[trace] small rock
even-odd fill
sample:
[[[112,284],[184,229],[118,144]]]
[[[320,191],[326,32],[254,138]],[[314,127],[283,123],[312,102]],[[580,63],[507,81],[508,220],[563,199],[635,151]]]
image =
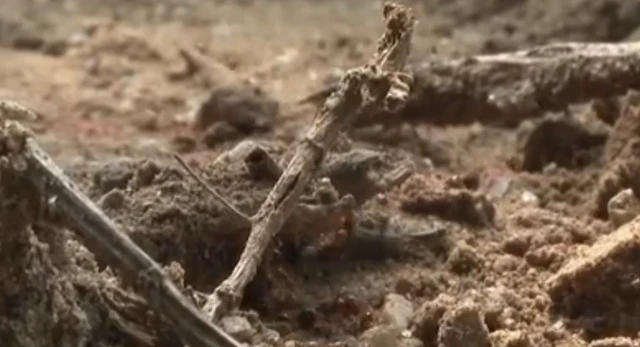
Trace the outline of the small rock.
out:
[[[298,326],[302,329],[303,329],[307,330],[312,329],[315,324],[317,319],[317,315],[315,311],[307,309],[302,311],[298,314],[297,318]]]
[[[552,265],[560,263],[565,260],[564,259],[565,254],[562,251],[561,246],[555,245],[546,245],[539,248],[531,250],[525,254],[525,259],[528,264],[533,267],[544,268],[550,268]]]
[[[136,168],[132,182],[132,184],[136,189],[150,185],[155,177],[161,170],[160,166],[156,162],[149,160],[145,160]]]
[[[626,189],[619,192],[619,193],[609,200],[607,206],[609,218],[615,227],[619,227],[624,224],[628,223],[640,214],[640,200],[635,195],[631,189]]]
[[[489,336],[489,332],[483,320],[479,307],[472,304],[464,304],[446,313],[442,318],[440,327],[438,333],[438,347],[458,347],[462,346],[469,347],[491,347],[491,342]]]
[[[514,331],[500,330],[494,332],[490,334],[490,338],[493,347],[533,347],[533,344],[527,335],[523,332],[519,331]]]
[[[528,205],[534,206],[538,206],[540,202],[538,197],[533,193],[527,190],[526,190],[522,192],[521,197],[521,201],[524,203]]]
[[[213,90],[200,104],[195,111],[193,127],[199,130],[205,130],[215,123],[224,121],[243,133],[249,134],[258,131],[264,131],[270,129],[279,111],[279,103],[254,88],[228,87],[223,87]]]
[[[237,316],[227,316],[222,319],[220,323],[222,329],[232,336],[239,340],[243,342],[250,342],[255,334],[256,334],[256,330],[249,322],[245,317]]]
[[[361,335],[360,339],[364,344],[365,347],[381,347],[398,346],[401,339],[401,331],[397,327],[391,326],[376,326],[366,331]]]
[[[623,337],[615,337],[613,338],[609,338],[593,341],[589,345],[589,347],[636,347],[640,346],[640,343],[634,341],[629,338]]]
[[[501,273],[516,270],[522,262],[521,258],[516,257],[512,255],[507,254],[499,256],[494,262],[493,268],[496,272]]]
[[[486,189],[487,191],[487,196],[492,199],[500,199],[504,197],[508,193],[511,188],[513,184],[512,178],[507,176],[502,176],[504,177],[499,177],[490,183]]]
[[[292,340],[291,340],[284,342],[284,347],[294,347],[298,346],[297,342]]]
[[[524,235],[516,235],[511,237],[510,237],[503,243],[502,247],[503,251],[509,254],[520,257],[524,256],[530,248],[530,238]]]
[[[268,343],[274,344],[280,341],[281,337],[280,333],[275,330],[271,329],[265,329],[262,333],[262,339],[267,343]]]
[[[413,304],[401,295],[393,293],[387,295],[384,301],[383,308],[382,308],[385,319],[390,323],[402,330],[406,329],[409,325],[409,323],[413,314]]]
[[[125,195],[122,189],[112,189],[101,197],[98,203],[99,206],[106,209],[117,209],[123,206],[125,201]]]
[[[413,281],[405,277],[399,277],[396,281],[395,286],[395,290],[398,294],[405,295],[410,295],[415,293],[418,289],[418,285]]]
[[[133,120],[133,124],[139,129],[143,131],[147,131],[151,132],[159,130],[160,126],[158,116],[154,114],[149,114],[142,116]]]
[[[93,178],[95,186],[99,187],[99,191],[103,194],[113,189],[126,189],[129,181],[134,176],[134,165],[133,161],[127,158],[122,158],[113,160],[106,163],[96,171]]]
[[[575,315],[575,312],[584,312],[585,301],[589,303],[589,315],[599,315],[615,323],[615,319],[605,317],[617,317],[622,312],[629,309],[629,305],[634,305],[638,303],[630,299],[637,297],[638,285],[633,279],[638,278],[640,274],[637,264],[637,256],[640,252],[640,220],[635,219],[611,233],[603,236],[588,248],[566,264],[546,282],[547,290],[558,312]],[[606,327],[612,330],[616,325]]]
[[[191,152],[196,149],[197,143],[193,137],[184,135],[176,135],[172,140],[172,144],[176,151],[180,153],[186,153]]]
[[[453,297],[449,296],[445,294],[441,294],[433,300],[424,303],[414,314],[411,324],[412,335],[418,338],[427,346],[432,346],[436,343],[440,320],[447,310],[448,307],[453,305],[457,300]]]
[[[231,149],[222,153],[215,161],[214,164],[227,163],[237,162],[243,160],[252,152],[257,148],[262,146],[254,141],[252,140],[245,140],[240,142]],[[262,150],[266,150],[263,147]]]
[[[451,252],[447,260],[448,265],[452,271],[458,274],[465,274],[470,272],[482,266],[482,259],[478,256],[478,252],[472,247],[461,241]]]
[[[401,347],[424,347],[424,345],[420,340],[416,338],[408,337],[409,338],[405,338],[401,339],[398,346]]]
[[[206,147],[211,148],[215,148],[219,143],[227,141],[232,140],[241,136],[241,133],[234,127],[226,121],[221,121],[213,124],[207,129],[202,137],[202,142]]]

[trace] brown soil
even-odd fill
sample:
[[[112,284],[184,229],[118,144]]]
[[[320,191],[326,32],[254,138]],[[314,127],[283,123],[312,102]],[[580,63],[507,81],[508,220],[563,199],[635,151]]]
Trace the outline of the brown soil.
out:
[[[586,300],[578,313],[555,310],[544,283],[570,259],[614,228],[607,219],[607,201],[621,190],[629,187],[639,196],[640,101],[634,92],[625,96],[570,106],[563,112],[500,127],[443,118],[429,124],[393,122],[357,127],[335,147],[321,170],[332,181],[314,179],[246,293],[241,310],[257,331],[245,340],[268,345],[348,346],[384,335],[371,330],[386,324],[388,293],[400,293],[413,307],[407,328],[416,339],[401,338],[403,345],[453,346],[471,338],[477,346],[583,346],[602,338],[637,338],[640,325],[631,321],[640,311],[602,312]],[[15,100],[37,111],[40,118],[27,124],[54,159],[144,250],[165,267],[196,305],[230,273],[249,231],[226,216],[214,199],[173,161],[171,154],[178,150],[205,180],[248,216],[256,212],[312,120],[316,109],[296,102],[322,88],[341,69],[358,66],[367,59],[382,28],[379,1],[254,1],[2,0],[0,6],[0,98]],[[116,270],[88,251],[70,231],[36,223],[37,198],[14,203],[26,193],[20,178],[0,173],[3,187],[0,220],[0,339],[8,346],[177,346],[177,336],[120,280]],[[442,0],[407,1],[419,18],[411,61],[500,52],[560,41],[626,41],[640,38],[640,0]],[[455,324],[471,326],[466,337],[446,329]],[[245,140],[255,141],[255,147],[226,152]],[[416,168],[411,178],[397,172],[404,166]]]

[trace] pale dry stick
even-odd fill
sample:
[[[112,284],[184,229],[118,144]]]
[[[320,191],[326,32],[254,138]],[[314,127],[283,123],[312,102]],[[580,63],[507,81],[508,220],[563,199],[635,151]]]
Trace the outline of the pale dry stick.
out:
[[[385,107],[399,107],[408,95],[411,76],[402,72],[409,52],[415,20],[411,11],[403,6],[387,2],[384,7],[384,16],[386,23],[386,31],[379,41],[377,50],[370,62],[362,67],[350,70],[341,80],[338,90],[329,97],[324,106],[316,116],[313,124],[303,141],[298,145],[294,156],[258,211],[252,218],[252,229],[244,250],[236,266],[229,277],[218,286],[208,299],[203,309],[210,319],[215,320],[238,306],[246,286],[254,278],[263,256],[272,239],[280,230],[292,212],[304,188],[316,173],[327,151],[331,148],[339,134],[349,126],[357,117]]]
[[[141,249],[102,212],[88,197],[81,192],[35,141],[27,130],[17,122],[8,120],[5,116],[23,113],[26,118],[33,112],[12,102],[0,102],[0,136],[2,140],[5,159],[12,163],[17,175],[24,177],[36,188],[48,205],[50,212],[60,219],[83,239],[89,250],[104,258],[115,268],[123,271],[128,278],[133,280],[137,288],[146,298],[150,306],[165,318],[186,343],[193,347],[239,347],[240,344],[218,327],[210,322],[184,297],[158,264]]]
[[[209,185],[198,175],[194,171],[184,160],[180,155],[174,153],[174,157],[187,173],[193,178],[211,194],[225,209],[228,214],[234,219],[238,226],[245,227],[250,227],[251,223],[250,218],[240,211]]]

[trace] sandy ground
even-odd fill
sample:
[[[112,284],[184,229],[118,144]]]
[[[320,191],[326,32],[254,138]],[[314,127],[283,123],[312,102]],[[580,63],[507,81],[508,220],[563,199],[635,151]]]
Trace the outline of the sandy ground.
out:
[[[356,190],[364,184],[360,173],[326,170],[341,197],[350,192],[358,199],[359,235],[341,247],[309,256],[305,251],[319,247],[318,234],[330,233],[345,211],[334,211],[326,219],[288,222],[271,261],[249,288],[240,315],[249,326],[226,322],[239,338],[254,344],[296,346],[353,345],[363,341],[373,345],[456,346],[442,327],[460,320],[470,329],[458,340],[473,346],[632,346],[640,327],[636,298],[621,298],[613,312],[586,298],[582,308],[563,309],[544,284],[567,262],[616,227],[607,216],[607,201],[623,188],[635,188],[633,150],[621,150],[635,139],[638,116],[633,97],[626,97],[610,116],[619,121],[607,123],[593,104],[573,105],[564,119],[555,113],[505,129],[476,123],[468,125],[396,124],[392,128],[364,131],[330,160],[362,161],[365,168],[382,177],[407,159],[417,164],[416,174],[390,189]],[[26,123],[46,150],[154,259],[166,266],[187,293],[210,293],[232,268],[247,234],[230,232],[229,222],[206,192],[181,171],[170,155],[180,151],[207,181],[248,215],[256,211],[275,181],[254,178],[240,162],[222,166],[213,160],[243,140],[257,141],[284,164],[291,154],[287,151],[310,125],[316,107],[296,102],[323,87],[331,76],[366,62],[382,29],[381,1],[250,1],[4,0],[0,2],[0,98],[17,101],[37,111],[40,119]],[[0,338],[11,346],[176,346],[176,335],[149,311],[101,260],[94,257],[67,231],[55,229],[61,237],[46,236],[47,230],[32,227],[29,236],[0,239]],[[418,17],[411,62],[502,52],[554,42],[571,41],[625,42],[640,38],[640,0],[612,0],[428,0],[407,1]],[[195,110],[222,85],[243,80],[260,87],[233,103],[211,106],[224,121],[193,126]],[[204,62],[197,71],[190,71],[185,51]],[[614,164],[632,168],[610,173]],[[2,222],[4,235],[15,224]],[[600,182],[609,176],[615,176],[610,186]]]

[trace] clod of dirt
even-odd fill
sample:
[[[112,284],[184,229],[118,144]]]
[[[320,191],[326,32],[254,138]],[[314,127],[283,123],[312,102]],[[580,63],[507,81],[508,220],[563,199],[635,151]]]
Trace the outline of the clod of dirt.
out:
[[[104,164],[95,172],[93,181],[98,190],[103,194],[113,189],[125,189],[134,175],[134,162],[127,158],[117,158],[119,159],[112,160]]]
[[[637,256],[640,252],[640,221],[636,220],[624,225],[611,234],[602,237],[584,252],[569,262],[547,281],[548,292],[554,304],[554,311],[575,320],[584,330],[588,336],[593,338],[615,336],[628,333],[634,334],[639,328],[636,318],[640,311],[640,302],[637,296],[638,283],[636,279],[640,276],[637,263]]]
[[[461,241],[453,249],[449,255],[447,260],[447,264],[452,272],[459,274],[465,274],[482,267],[482,259],[474,248]]]
[[[600,99],[593,100],[590,104],[592,111],[596,117],[605,123],[610,125],[614,125],[620,114],[620,103],[619,98],[613,97],[612,98]]]
[[[247,318],[241,316],[231,315],[232,316],[227,316],[221,319],[220,324],[221,328],[241,342],[250,342],[255,334],[257,333],[256,329],[253,327]]]
[[[391,326],[376,326],[366,331],[361,335],[360,340],[365,345],[362,347],[377,347],[398,346],[400,342],[401,338],[401,331],[397,327]]]
[[[433,300],[425,302],[421,307],[416,310],[412,319],[411,326],[412,335],[418,338],[423,342],[425,346],[431,346],[435,345],[437,341],[438,331],[440,324],[440,320],[450,306],[453,306],[456,302],[456,298],[453,297],[446,294],[441,294]]]
[[[111,190],[106,193],[99,199],[98,204],[101,207],[105,209],[117,209],[123,206],[126,200],[126,197],[123,190],[115,188]]]
[[[359,205],[381,192],[387,191],[396,186],[401,184],[413,174],[414,170],[413,164],[407,160],[397,160],[381,152],[357,148],[346,152],[330,154],[320,170],[320,175],[328,177],[341,195],[351,194]]]
[[[636,347],[640,346],[640,343],[629,338],[621,337],[616,337],[612,338],[608,338],[594,341],[592,341],[588,347]]]
[[[277,181],[280,177],[284,170],[278,163],[275,158],[268,153],[265,149],[259,146],[255,146],[245,155],[244,162],[252,177],[259,180],[262,179]],[[336,195],[335,199],[326,202],[334,202],[338,200]],[[332,185],[331,187],[332,191],[334,189]]]
[[[409,325],[414,310],[412,302],[401,295],[392,293],[385,297],[382,309],[383,314],[383,318],[394,326],[402,330],[406,329]]]
[[[405,211],[417,214],[435,215],[444,219],[468,223],[476,225],[493,225],[495,214],[495,206],[487,199],[485,195],[464,189],[448,189],[442,181],[434,178],[430,178],[420,175],[414,175],[405,182],[401,187],[400,198],[401,208]]]
[[[201,131],[206,130],[215,123],[221,122],[225,122],[239,131],[244,134],[248,134],[270,130],[279,111],[279,103],[264,94],[260,91],[252,88],[228,87],[220,87],[210,92],[203,102],[202,101],[194,111],[192,125],[195,129]]]
[[[624,106],[609,138],[605,146],[605,164],[608,170],[603,173],[601,177],[598,189],[595,195],[595,215],[602,218],[607,218],[607,207],[609,200],[619,192],[624,189],[631,188],[636,196],[640,196],[640,160],[637,159],[640,152],[640,106],[629,102]]]
[[[524,256],[527,252],[531,245],[531,239],[525,235],[518,234],[510,237],[503,241],[502,246],[503,251],[509,254],[520,257]]]
[[[608,214],[611,221],[616,228],[631,221],[640,214],[640,200],[635,195],[631,189],[625,189],[612,198],[607,205]]]
[[[501,331],[496,331],[490,334],[490,338],[492,343],[492,347],[534,347],[534,345],[527,335],[527,334],[521,331],[515,331],[499,330]]]
[[[125,57],[132,61],[146,62],[162,60],[162,55],[160,49],[147,38],[143,32],[121,25],[115,22],[110,21],[108,22],[94,23],[85,29],[86,39],[76,49],[76,54],[83,57],[89,57],[115,55]]]
[[[206,147],[210,148],[214,148],[219,144],[223,142],[233,140],[241,137],[242,133],[239,132],[237,128],[225,121],[221,121],[211,125],[207,128],[202,136],[202,142]]]
[[[538,248],[531,250],[526,253],[524,257],[528,264],[533,267],[548,269],[553,269],[559,266],[564,262],[566,254],[566,247],[562,245],[545,245]]]
[[[554,163],[559,166],[570,169],[579,169],[592,163],[599,158],[606,139],[607,134],[593,133],[576,121],[567,119],[548,119],[541,122],[530,135],[524,147],[523,169],[530,172],[541,171],[549,164]]]
[[[473,304],[463,304],[445,313],[442,318],[438,333],[438,347],[457,347],[461,346],[472,347],[490,347],[491,343],[488,330],[483,320],[481,311],[479,307]]]
[[[172,138],[172,145],[177,152],[181,153],[185,153],[192,152],[197,146],[197,142],[192,136],[184,135],[177,135]]]
[[[154,161],[150,160],[144,160],[138,165],[137,165],[132,179],[129,185],[134,189],[138,189],[150,185],[153,181],[157,174],[161,172],[162,168],[159,164]]]

